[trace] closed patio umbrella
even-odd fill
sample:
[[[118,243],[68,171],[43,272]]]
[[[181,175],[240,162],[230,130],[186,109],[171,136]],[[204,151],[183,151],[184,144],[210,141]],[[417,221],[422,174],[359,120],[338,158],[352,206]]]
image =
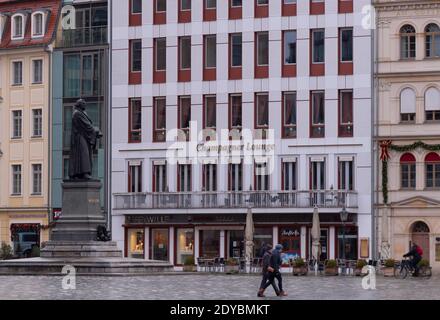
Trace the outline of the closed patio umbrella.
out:
[[[315,206],[313,214],[312,229],[311,228],[312,249],[312,256],[316,261],[316,263],[319,259],[320,236],[320,228],[319,211],[317,206]],[[316,267],[317,269],[317,265],[315,265],[315,272],[317,272]]]
[[[249,207],[247,213],[246,219],[245,236],[245,253],[246,259],[247,271],[250,272],[250,261],[251,263],[253,257],[254,237],[254,225],[253,218],[252,209],[253,208]]]

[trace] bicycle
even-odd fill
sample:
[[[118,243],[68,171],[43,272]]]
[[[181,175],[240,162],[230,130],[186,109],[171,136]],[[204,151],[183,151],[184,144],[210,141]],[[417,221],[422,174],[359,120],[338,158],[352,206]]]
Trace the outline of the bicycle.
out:
[[[412,268],[411,260],[407,258],[405,259],[404,259],[394,267],[394,275],[396,278],[403,279],[407,278],[407,277],[409,273],[413,274],[415,271],[413,267]],[[432,275],[432,271],[430,266],[422,266],[420,267],[419,268],[419,272],[418,277],[425,278],[430,278]]]

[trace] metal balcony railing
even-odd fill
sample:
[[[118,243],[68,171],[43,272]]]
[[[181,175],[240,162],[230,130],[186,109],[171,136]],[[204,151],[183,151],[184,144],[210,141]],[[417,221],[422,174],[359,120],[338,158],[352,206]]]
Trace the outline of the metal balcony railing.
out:
[[[331,191],[258,191],[236,192],[185,192],[143,193],[134,193],[114,194],[114,209],[198,209],[221,208],[227,209],[232,208],[245,208],[249,207],[258,208],[312,208],[316,205],[321,208],[356,208],[358,204],[357,192],[345,191]]]
[[[95,45],[101,45],[108,44],[108,39],[107,26],[102,26],[100,27],[91,27],[63,30],[61,38],[57,42],[57,46],[66,48],[75,47]]]

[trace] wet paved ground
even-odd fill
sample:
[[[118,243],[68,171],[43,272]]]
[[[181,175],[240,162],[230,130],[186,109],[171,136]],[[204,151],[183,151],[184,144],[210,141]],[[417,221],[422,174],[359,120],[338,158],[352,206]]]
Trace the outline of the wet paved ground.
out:
[[[138,277],[77,277],[75,290],[62,290],[62,277],[30,276],[0,276],[0,299],[14,300],[19,299],[106,299],[155,300],[159,299],[170,300],[177,300],[184,299],[193,300],[206,299],[210,300],[251,299],[256,299],[256,293],[260,280],[259,276],[253,275],[186,275],[161,275]],[[440,299],[440,277],[434,277],[430,279],[423,279],[413,278],[402,280],[377,276],[376,290],[363,290],[362,285],[362,279],[358,277],[324,277],[320,276],[296,277],[289,275],[284,275],[285,290],[290,294],[286,299],[378,299]],[[273,290],[269,288],[266,299],[281,299],[274,296]]]

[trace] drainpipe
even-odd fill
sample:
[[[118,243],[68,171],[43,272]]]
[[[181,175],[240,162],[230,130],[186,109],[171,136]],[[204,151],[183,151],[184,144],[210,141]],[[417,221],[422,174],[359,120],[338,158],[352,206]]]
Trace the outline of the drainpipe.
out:
[[[51,200],[52,170],[51,166],[52,164],[51,160],[52,140],[52,127],[51,123],[52,115],[52,108],[53,84],[52,70],[53,52],[53,48],[52,44],[45,47],[45,52],[48,53],[48,66],[49,70],[48,75],[48,83],[49,87],[48,94],[48,116],[47,114],[48,120],[48,141],[47,178],[47,203],[48,219],[49,225],[52,221],[52,213],[51,215],[52,209]],[[49,230],[49,237],[50,235],[50,228]]]
[[[107,148],[106,152],[107,154],[106,158],[107,166],[107,177],[106,181],[107,185],[107,206],[108,230],[112,231],[112,190],[111,186],[112,176],[112,114],[112,50],[112,4],[113,0],[108,0],[108,55],[108,80],[107,110],[106,115],[107,121]]]

